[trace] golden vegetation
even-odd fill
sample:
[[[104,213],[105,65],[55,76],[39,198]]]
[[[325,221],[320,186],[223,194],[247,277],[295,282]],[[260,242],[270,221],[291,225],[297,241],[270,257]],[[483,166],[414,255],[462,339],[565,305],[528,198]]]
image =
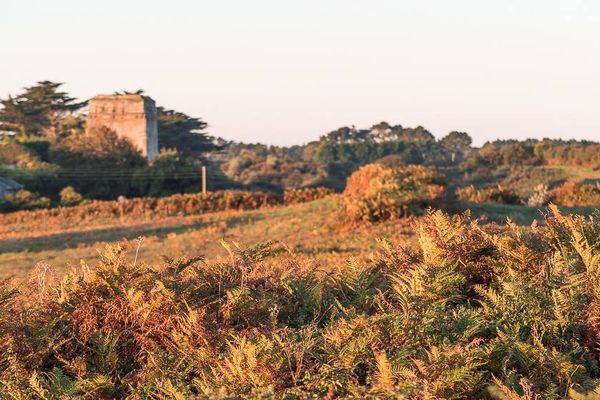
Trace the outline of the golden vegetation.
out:
[[[600,183],[590,184],[586,184],[572,181],[568,181],[553,190],[554,201],[558,204],[564,206],[589,206],[600,205]]]
[[[6,398],[252,398],[263,397],[286,398],[327,397],[370,398],[541,398],[554,399],[581,396],[597,389],[600,330],[600,286],[599,219],[561,215],[554,207],[543,226],[534,225],[528,233],[515,226],[481,226],[467,216],[449,216],[439,211],[429,213],[417,226],[420,248],[416,251],[384,241],[371,263],[351,261],[339,270],[323,270],[309,259],[269,243],[244,250],[224,242],[230,256],[224,262],[208,263],[199,258],[166,259],[154,265],[126,259],[123,246],[108,247],[96,267],[85,264],[58,282],[46,268],[40,267],[29,284],[16,288],[3,281],[0,296],[0,392]]]
[[[205,195],[199,194],[187,194],[156,198],[143,198],[125,199],[121,201],[91,201],[81,205],[72,207],[62,207],[32,211],[23,211],[0,215],[0,222],[6,224],[24,222],[33,219],[49,221],[48,219],[57,220],[63,223],[67,221],[77,221],[94,220],[100,218],[120,218],[124,217],[135,218],[155,218],[182,215],[193,215],[219,211],[234,210],[243,210],[254,209],[279,204],[280,200],[276,194],[263,192],[229,191],[210,192]]]
[[[411,165],[403,167],[393,168],[378,164],[368,164],[357,171],[350,176],[342,196],[346,217],[351,221],[356,222],[360,221],[371,222],[422,214],[426,208],[440,199],[444,193],[444,178],[434,170],[420,165]]]
[[[285,205],[289,205],[309,202],[317,200],[331,195],[335,193],[333,189],[322,187],[317,187],[315,188],[291,189],[286,189],[284,192],[283,202]]]
[[[491,202],[507,204],[519,204],[521,201],[514,191],[506,189],[499,185],[480,189],[476,189],[472,184],[468,186],[456,189],[456,195],[458,199],[476,203]]]

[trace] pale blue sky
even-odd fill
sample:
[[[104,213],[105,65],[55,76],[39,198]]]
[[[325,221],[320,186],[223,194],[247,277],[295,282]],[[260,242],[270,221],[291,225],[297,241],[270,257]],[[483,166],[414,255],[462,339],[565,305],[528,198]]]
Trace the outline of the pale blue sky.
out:
[[[600,0],[293,0],[214,0],[210,1],[106,0],[94,2],[69,0],[3,0],[0,17],[0,97],[17,92],[24,86],[45,79],[67,82],[66,89],[81,98],[123,89],[143,88],[161,104],[207,120],[212,134],[230,139],[277,144],[304,143],[345,124],[366,127],[383,120],[408,126],[423,125],[439,137],[455,129],[469,132],[478,144],[496,138],[556,137],[600,140]]]

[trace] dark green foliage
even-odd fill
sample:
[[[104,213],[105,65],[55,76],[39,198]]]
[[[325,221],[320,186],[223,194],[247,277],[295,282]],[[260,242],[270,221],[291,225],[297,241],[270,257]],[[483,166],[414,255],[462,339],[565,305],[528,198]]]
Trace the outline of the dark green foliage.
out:
[[[0,212],[9,212],[25,210],[32,210],[44,208],[49,208],[51,205],[51,200],[45,197],[42,197],[35,193],[30,192],[26,190],[20,190],[15,194],[6,195],[3,199],[0,199]]]
[[[451,162],[456,162],[461,160],[467,155],[468,155],[471,149],[472,140],[470,136],[464,132],[460,132],[455,131],[451,132],[440,140],[441,146],[450,154]]]
[[[184,113],[166,109],[158,106],[157,111],[159,142],[160,149],[176,149],[181,156],[190,157],[197,157],[215,149],[212,138],[206,135],[203,131],[207,126],[205,122],[198,118],[194,118],[189,116]]]
[[[496,167],[506,165],[512,166],[521,165],[568,165],[600,168],[600,143],[574,140],[569,141],[545,139],[541,140],[528,139],[524,141],[510,140],[499,140],[492,142],[487,142],[478,152],[474,153],[462,163],[461,168],[466,171],[472,171],[480,167]]]
[[[64,168],[75,169],[87,169],[94,168],[100,171],[105,168],[131,168],[144,165],[146,162],[142,156],[128,140],[118,137],[115,132],[107,128],[99,128],[89,132],[68,137],[57,144],[52,150],[52,161],[56,164]]]
[[[166,196],[179,193],[195,193],[201,190],[201,172],[202,164],[181,156],[176,150],[162,150],[158,156],[149,166],[135,169],[131,175],[132,194],[139,196]],[[207,190],[212,191],[242,187],[225,176],[221,170],[210,164],[207,168]]]
[[[85,106],[86,102],[80,102],[59,89],[63,84],[49,81],[42,81],[33,86],[25,88],[23,93],[7,99],[0,100],[0,130],[11,131],[21,135],[42,136],[53,138],[69,133],[64,128],[63,120]]]
[[[0,164],[28,167],[38,163],[40,159],[35,154],[35,153],[22,144],[12,138],[5,138],[0,140]]]

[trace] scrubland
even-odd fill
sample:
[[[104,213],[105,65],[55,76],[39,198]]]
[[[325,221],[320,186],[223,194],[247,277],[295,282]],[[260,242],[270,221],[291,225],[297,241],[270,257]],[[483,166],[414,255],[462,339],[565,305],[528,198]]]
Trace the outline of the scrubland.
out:
[[[252,202],[224,201],[226,194],[212,194],[218,202],[204,205],[192,196],[161,199],[161,206],[148,199],[6,214],[0,232],[0,262],[4,279],[0,284],[0,398],[24,399],[105,398],[157,399],[294,398],[528,399],[597,398],[600,394],[600,213],[593,208],[533,207],[453,199],[441,175],[427,167],[367,165],[351,176],[343,194],[326,191],[287,193],[287,206],[257,194],[242,194]]]

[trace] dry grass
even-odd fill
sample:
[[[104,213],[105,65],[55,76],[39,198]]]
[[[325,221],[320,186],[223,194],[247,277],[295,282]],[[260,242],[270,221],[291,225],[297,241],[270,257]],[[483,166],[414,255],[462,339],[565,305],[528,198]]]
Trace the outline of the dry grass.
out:
[[[280,241],[298,253],[337,263],[349,256],[367,258],[375,248],[374,238],[385,237],[400,241],[410,239],[413,234],[409,220],[358,228],[353,230],[341,229],[340,222],[335,219],[337,204],[335,197],[309,203],[249,211],[229,211],[196,216],[182,216],[140,221],[133,223],[126,219],[103,220],[92,223],[81,222],[70,225],[41,224],[37,221],[4,226],[0,235],[0,257],[1,275],[6,276],[13,275],[22,277],[39,262],[46,262],[63,272],[68,264],[78,266],[80,259],[91,262],[97,258],[98,252],[107,244],[121,240],[134,241],[141,236],[146,237],[139,255],[140,260],[149,261],[164,254],[174,257],[186,254],[201,254],[209,259],[215,259],[226,254],[219,242],[223,239],[237,242],[246,247],[270,240]]]

